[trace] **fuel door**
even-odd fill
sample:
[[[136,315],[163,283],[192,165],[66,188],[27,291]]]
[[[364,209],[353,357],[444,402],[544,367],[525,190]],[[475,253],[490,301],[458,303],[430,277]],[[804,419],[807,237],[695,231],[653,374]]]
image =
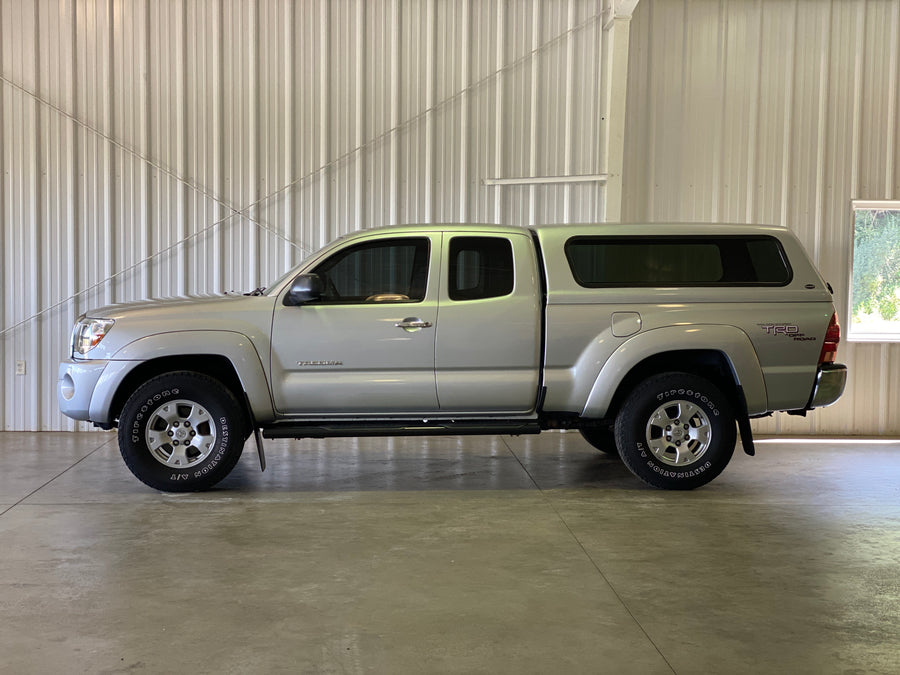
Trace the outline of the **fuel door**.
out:
[[[611,317],[612,334],[616,337],[629,337],[639,332],[642,326],[642,320],[640,314],[636,312],[614,312]]]

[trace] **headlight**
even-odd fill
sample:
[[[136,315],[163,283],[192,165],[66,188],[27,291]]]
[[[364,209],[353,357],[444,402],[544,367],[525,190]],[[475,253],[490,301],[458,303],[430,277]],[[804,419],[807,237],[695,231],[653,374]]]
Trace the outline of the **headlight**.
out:
[[[82,317],[76,324],[73,330],[72,337],[72,347],[73,355],[77,353],[83,355],[99,344],[115,323],[114,319],[103,319]]]

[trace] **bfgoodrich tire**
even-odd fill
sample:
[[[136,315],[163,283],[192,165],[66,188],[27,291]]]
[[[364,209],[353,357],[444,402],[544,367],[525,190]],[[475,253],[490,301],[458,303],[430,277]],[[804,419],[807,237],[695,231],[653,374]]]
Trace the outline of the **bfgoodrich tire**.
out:
[[[210,488],[228,475],[240,457],[246,436],[246,417],[234,395],[218,380],[200,373],[180,371],[158,376],[144,383],[127,401],[120,416],[118,435],[120,451],[127,466],[137,478],[152,488],[172,492],[200,491]]]
[[[625,401],[616,420],[615,433],[621,457],[629,470],[646,483],[659,488],[681,490],[693,489],[709,482],[723,471],[732,457],[736,442],[735,419],[730,403],[718,388],[706,379],[691,374],[673,372],[650,377],[634,389]]]

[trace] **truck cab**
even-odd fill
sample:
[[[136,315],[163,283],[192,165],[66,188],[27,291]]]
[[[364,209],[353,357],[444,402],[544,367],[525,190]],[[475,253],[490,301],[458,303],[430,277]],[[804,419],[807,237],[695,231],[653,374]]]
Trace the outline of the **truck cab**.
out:
[[[344,415],[433,415],[437,413],[534,415],[540,381],[542,291],[535,247],[529,232],[521,229],[473,230],[461,226],[440,231],[411,228],[372,233],[326,254],[277,292],[272,325],[271,372],[272,393],[276,414],[287,416]],[[296,283],[309,284],[311,275],[319,292],[299,299],[291,292]]]

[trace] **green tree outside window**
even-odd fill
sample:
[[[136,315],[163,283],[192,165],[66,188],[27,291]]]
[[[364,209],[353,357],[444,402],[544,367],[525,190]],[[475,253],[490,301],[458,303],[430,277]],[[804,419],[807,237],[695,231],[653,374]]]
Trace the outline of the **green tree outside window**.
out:
[[[850,338],[881,340],[900,340],[900,209],[867,209],[855,209],[854,242],[851,297]]]

